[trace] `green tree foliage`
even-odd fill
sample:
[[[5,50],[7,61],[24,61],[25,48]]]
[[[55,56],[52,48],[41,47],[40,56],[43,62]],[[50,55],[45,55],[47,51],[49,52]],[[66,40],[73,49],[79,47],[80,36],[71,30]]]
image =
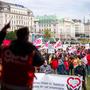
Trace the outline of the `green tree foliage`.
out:
[[[51,31],[49,29],[45,29],[44,32],[44,38],[46,39],[50,39],[51,37]]]
[[[8,32],[5,38],[5,39],[14,40],[16,37],[15,31],[11,31],[9,32]]]
[[[51,35],[51,31],[49,29],[45,29],[43,33],[44,37],[44,41],[47,42],[49,39],[50,41]]]

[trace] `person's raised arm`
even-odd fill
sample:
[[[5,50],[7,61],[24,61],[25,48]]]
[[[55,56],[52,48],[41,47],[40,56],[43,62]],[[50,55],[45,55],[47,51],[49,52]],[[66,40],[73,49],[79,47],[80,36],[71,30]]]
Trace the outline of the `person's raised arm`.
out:
[[[10,28],[10,22],[8,23],[4,26],[0,32],[0,44],[1,46],[2,42],[4,39],[6,35],[7,29]]]

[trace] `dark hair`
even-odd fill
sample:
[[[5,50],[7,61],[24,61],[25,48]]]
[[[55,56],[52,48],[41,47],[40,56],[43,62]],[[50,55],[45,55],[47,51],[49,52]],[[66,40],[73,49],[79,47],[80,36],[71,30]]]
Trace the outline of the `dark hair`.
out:
[[[18,29],[16,32],[17,39],[21,39],[21,40],[26,38],[26,36],[27,38],[29,34],[29,30],[28,27],[25,27]]]

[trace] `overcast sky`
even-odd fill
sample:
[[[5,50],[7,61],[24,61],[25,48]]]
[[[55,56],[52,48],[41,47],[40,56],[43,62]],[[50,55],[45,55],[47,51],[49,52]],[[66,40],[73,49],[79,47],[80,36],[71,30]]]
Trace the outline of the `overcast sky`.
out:
[[[28,8],[32,10],[35,16],[38,15],[56,15],[61,17],[65,17],[78,18],[83,18],[84,16],[90,18],[90,0],[1,0],[4,1],[14,3],[20,4],[23,5]]]

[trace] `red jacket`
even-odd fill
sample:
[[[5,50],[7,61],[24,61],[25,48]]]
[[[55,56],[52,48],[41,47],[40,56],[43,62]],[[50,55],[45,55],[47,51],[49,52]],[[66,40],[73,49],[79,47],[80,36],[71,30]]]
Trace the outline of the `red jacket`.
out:
[[[68,61],[64,61],[64,65],[66,70],[69,70],[69,65]]]
[[[3,49],[2,52],[1,59],[2,57],[2,64],[3,68],[2,73],[2,82],[8,84],[18,86],[26,86],[30,85],[28,86],[32,85],[32,84],[34,77],[34,65],[37,66],[39,66],[43,64],[43,59],[42,61],[40,57],[39,59],[40,55],[40,53],[38,56],[38,52],[36,56],[36,48],[31,44],[27,42],[26,43],[15,41],[11,43],[12,44],[8,46]],[[35,51],[35,53],[32,52]]]
[[[87,54],[86,59],[87,57],[87,62],[89,63],[87,63],[90,67],[90,54]]]
[[[8,49],[6,49],[3,54],[2,56],[3,58],[2,66],[3,66],[2,74],[2,78],[3,82],[9,84],[14,85],[18,86],[16,85],[20,86],[24,86],[31,85],[34,77],[34,66],[32,66],[32,54],[30,55],[24,56],[26,57],[20,56],[14,56],[14,54]]]
[[[51,66],[53,70],[54,68],[54,70],[57,69],[58,65],[58,60],[57,59],[53,59],[51,62]]]

